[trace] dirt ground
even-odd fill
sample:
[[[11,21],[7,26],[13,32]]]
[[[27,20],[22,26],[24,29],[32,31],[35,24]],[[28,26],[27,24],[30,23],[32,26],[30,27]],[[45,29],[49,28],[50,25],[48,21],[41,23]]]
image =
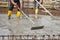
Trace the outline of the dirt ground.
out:
[[[53,8],[51,9],[47,9],[55,16],[60,16],[60,10],[56,10]],[[34,14],[34,11],[36,10],[32,9],[25,9],[27,8],[23,9],[23,11],[27,14]],[[9,8],[0,8],[0,14],[7,14],[7,12]],[[39,13],[37,14],[44,15],[50,15],[48,13],[44,12],[40,9],[39,8]],[[14,9],[13,12],[13,14],[15,14],[17,10],[18,9]]]

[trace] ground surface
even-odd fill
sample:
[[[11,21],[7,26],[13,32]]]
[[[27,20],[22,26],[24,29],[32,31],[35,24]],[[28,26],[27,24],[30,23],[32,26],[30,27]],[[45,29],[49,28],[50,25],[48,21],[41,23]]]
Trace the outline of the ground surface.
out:
[[[25,35],[29,35],[27,34],[32,35],[43,35],[41,34],[47,35],[47,34],[51,35],[56,34],[60,34],[60,20],[56,20],[49,16],[43,15],[39,15],[37,19],[34,18],[34,16],[29,16],[34,22],[36,24],[32,24],[32,22],[31,22],[27,19],[25,18],[27,17],[22,17],[24,18],[21,17],[18,22],[17,19],[14,13],[12,16],[12,19],[10,20],[7,19],[7,14],[0,14],[0,35],[7,34],[5,35],[10,34],[11,34],[11,32],[15,34],[19,34],[22,35],[20,34]],[[31,30],[31,27],[33,27],[37,26],[35,27],[39,26],[43,25],[44,25],[44,28],[43,29],[35,30]],[[10,29],[10,30],[9,31],[9,29]]]
[[[52,9],[48,9],[52,14],[56,16],[60,16],[60,10],[55,10],[54,8]],[[28,14],[34,14],[35,10],[33,9],[25,9],[27,8],[23,9],[24,12]],[[0,10],[0,14],[7,14],[8,8],[5,8],[1,7]],[[41,9],[39,9],[39,14],[42,15],[50,15],[48,13],[41,11]],[[17,10],[17,9],[12,10],[15,11],[13,13],[15,14]]]

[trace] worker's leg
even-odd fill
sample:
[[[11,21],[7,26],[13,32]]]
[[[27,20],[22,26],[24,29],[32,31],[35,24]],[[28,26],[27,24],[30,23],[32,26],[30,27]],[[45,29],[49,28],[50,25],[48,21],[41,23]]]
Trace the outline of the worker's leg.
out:
[[[38,3],[36,3],[35,13],[37,14],[38,12]]]
[[[21,14],[20,10],[18,8],[17,14],[16,12],[16,17],[20,18]],[[20,3],[18,2],[17,4],[20,9]]]
[[[38,10],[38,3],[36,2],[35,14],[36,15],[35,18],[37,18]]]
[[[10,19],[12,12],[11,10],[8,10],[8,19]]]
[[[35,1],[35,18],[37,18],[38,11],[39,7],[38,3]],[[39,2],[39,1],[38,0],[38,2]]]
[[[17,11],[16,17],[19,18],[21,16],[21,12],[19,11]]]
[[[11,2],[10,5],[8,12],[8,19],[12,18],[11,17],[12,11],[14,6]]]

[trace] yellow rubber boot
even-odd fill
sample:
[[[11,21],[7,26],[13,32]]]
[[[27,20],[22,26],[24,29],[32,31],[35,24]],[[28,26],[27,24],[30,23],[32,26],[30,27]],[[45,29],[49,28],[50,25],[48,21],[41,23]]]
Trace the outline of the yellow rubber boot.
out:
[[[21,12],[19,11],[18,10],[16,15],[18,19],[21,15]]]
[[[38,9],[37,10],[36,8],[35,13],[38,13]]]
[[[10,9],[8,12],[8,19],[10,19],[10,15],[11,17],[12,12]]]
[[[38,10],[37,8],[35,11],[35,18],[37,18]]]

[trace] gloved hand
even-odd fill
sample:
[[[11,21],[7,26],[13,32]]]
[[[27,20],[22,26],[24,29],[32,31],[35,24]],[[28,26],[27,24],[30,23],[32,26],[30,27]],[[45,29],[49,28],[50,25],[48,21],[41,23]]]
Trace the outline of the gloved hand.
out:
[[[14,4],[14,7],[17,8],[18,8],[18,6],[15,2]]]

